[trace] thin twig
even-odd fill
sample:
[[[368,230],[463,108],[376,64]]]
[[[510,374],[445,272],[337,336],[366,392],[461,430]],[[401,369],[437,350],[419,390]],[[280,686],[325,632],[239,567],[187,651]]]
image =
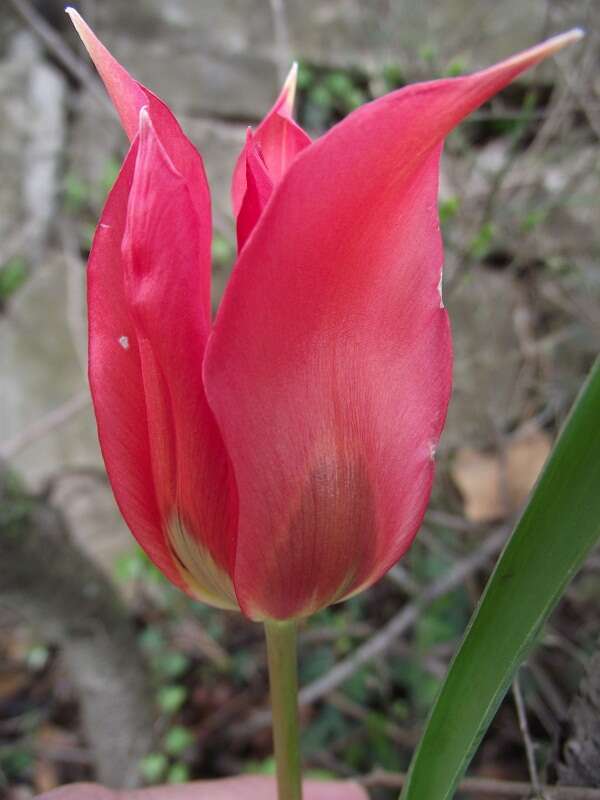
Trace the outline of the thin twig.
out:
[[[421,589],[419,584],[402,565],[398,564],[387,573],[386,578],[410,597],[416,596],[420,593]]]
[[[489,794],[507,798],[520,798],[532,796],[533,786],[526,782],[507,781],[488,778],[466,778],[459,784],[459,791],[470,794]],[[542,785],[541,789],[548,800],[600,800],[600,789],[568,786],[554,786]],[[365,787],[378,787],[401,788],[406,783],[406,775],[401,773],[390,773],[380,770],[376,770],[363,778],[355,779]]]
[[[59,406],[38,419],[27,428],[9,439],[0,445],[0,459],[9,460],[31,444],[64,424],[74,416],[89,405],[90,400],[89,389],[84,389]]]
[[[512,684],[512,691],[515,702],[519,726],[523,740],[526,754],[528,769],[533,790],[536,798],[546,799],[543,793],[539,777],[536,761],[535,750],[535,746],[530,735],[526,709],[520,686],[519,678],[517,672]]]
[[[33,32],[43,43],[48,50],[77,81],[87,88],[117,122],[116,113],[101,86],[91,70],[84,61],[79,58],[65,43],[61,37],[39,12],[29,0],[10,0],[11,4],[15,10]]]
[[[457,587],[469,576],[485,565],[488,560],[499,552],[506,539],[507,529],[503,527],[491,534],[476,552],[459,561],[449,572],[422,592],[419,598],[409,603],[377,633],[356,649],[352,655],[341,661],[326,674],[304,687],[299,694],[299,702],[301,706],[312,704],[336,689],[348,680],[361,667],[387,651],[398,637],[405,633],[418,619],[424,610],[437,600]],[[270,724],[271,716],[269,710],[261,710],[252,715],[250,719],[235,726],[234,733],[241,737],[250,735]]]

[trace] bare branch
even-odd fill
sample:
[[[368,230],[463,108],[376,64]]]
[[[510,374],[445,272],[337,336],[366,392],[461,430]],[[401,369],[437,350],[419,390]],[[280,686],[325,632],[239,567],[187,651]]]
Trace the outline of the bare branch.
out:
[[[84,389],[59,406],[38,419],[27,428],[0,445],[0,459],[9,460],[35,441],[45,436],[68,421],[76,414],[88,406],[90,402],[90,397],[88,389]]]
[[[512,690],[516,708],[519,725],[524,744],[530,778],[534,793],[536,798],[545,798],[540,781],[536,762],[535,751],[535,746],[530,735],[526,709],[520,686],[518,672],[513,681]]]
[[[10,0],[11,4],[15,10],[32,31],[36,34],[48,50],[63,66],[77,80],[88,89],[116,121],[116,114],[100,84],[89,67],[68,47],[60,36],[38,11],[29,0]]]

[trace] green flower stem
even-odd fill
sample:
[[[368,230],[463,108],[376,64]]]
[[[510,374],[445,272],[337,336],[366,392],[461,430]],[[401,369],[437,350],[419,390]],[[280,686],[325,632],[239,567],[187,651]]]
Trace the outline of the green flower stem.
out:
[[[296,623],[292,621],[265,621],[273,724],[273,733],[278,789],[278,800],[302,800],[298,707],[297,648],[297,630]]]

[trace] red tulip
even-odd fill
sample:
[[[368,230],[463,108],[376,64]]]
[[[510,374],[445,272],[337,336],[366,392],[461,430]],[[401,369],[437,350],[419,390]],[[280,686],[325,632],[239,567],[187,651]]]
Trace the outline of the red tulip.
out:
[[[102,214],[89,261],[89,368],[101,448],[117,502],[134,535],[160,569],[178,586],[215,606],[238,608],[253,619],[302,617],[370,586],[409,548],[423,517],[433,479],[435,449],[442,430],[451,389],[451,336],[439,289],[443,257],[437,210],[439,162],[445,136],[467,115],[521,73],[581,35],[574,30],[474,75],[409,86],[361,107],[313,143],[292,118],[294,71],[268,116],[248,138],[235,170],[232,192],[240,253],[215,321],[210,311],[210,198],[202,161],[165,104],[122,69],[74,10],[69,12],[114,102],[132,144]]]

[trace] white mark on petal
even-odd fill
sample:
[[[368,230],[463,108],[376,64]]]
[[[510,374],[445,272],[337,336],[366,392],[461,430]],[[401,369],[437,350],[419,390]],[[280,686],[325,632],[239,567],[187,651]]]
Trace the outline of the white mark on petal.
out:
[[[438,291],[440,299],[440,308],[444,308],[443,295],[443,277],[442,273],[440,273],[440,277],[438,285]]]
[[[103,223],[99,223],[99,227],[103,229],[109,229],[111,226],[109,224]]]
[[[432,461],[436,459],[435,458],[437,447],[437,442],[433,441],[432,441],[430,442],[429,443],[429,456]]]
[[[123,335],[118,339],[119,346],[120,345],[124,350],[128,350],[130,345],[129,344],[129,339],[127,336]]]

